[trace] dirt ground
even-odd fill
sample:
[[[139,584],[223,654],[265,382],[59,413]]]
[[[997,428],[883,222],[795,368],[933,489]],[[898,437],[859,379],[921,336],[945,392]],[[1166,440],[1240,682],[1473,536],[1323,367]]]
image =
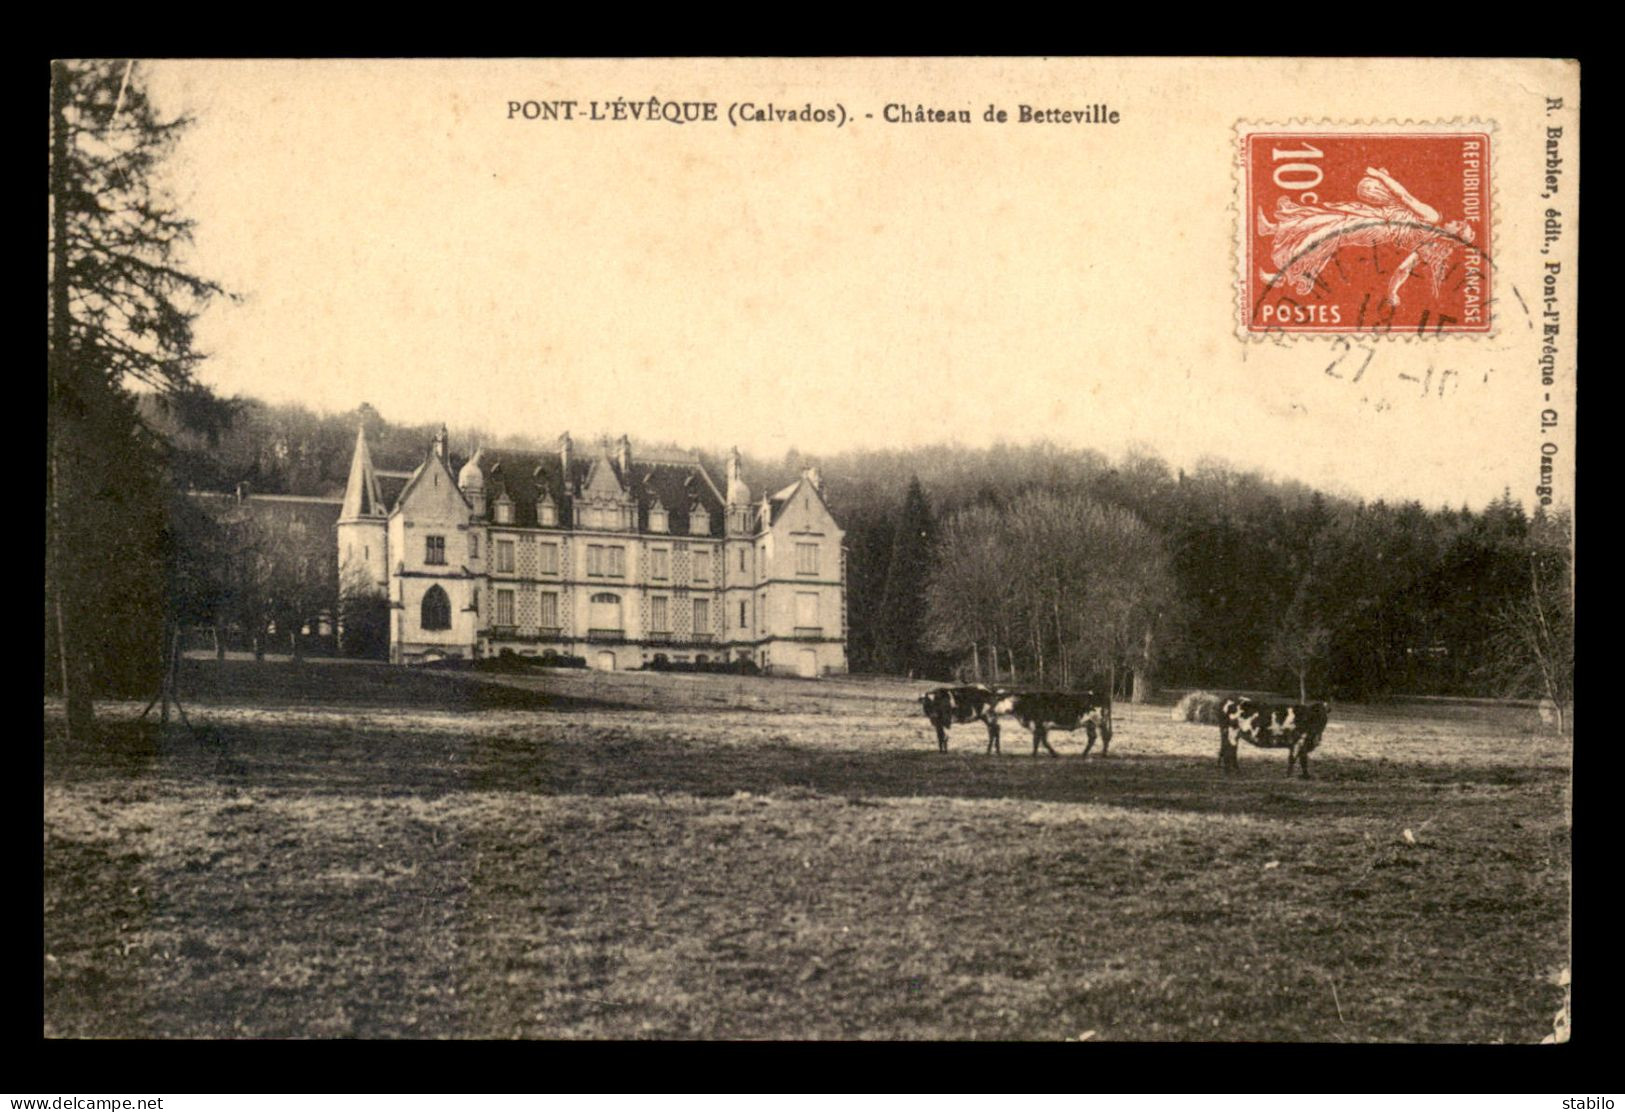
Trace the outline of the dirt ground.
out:
[[[928,684],[564,672],[496,678],[359,665],[187,661],[182,688],[198,734],[139,725],[140,704],[103,704],[106,743],[91,753],[63,748],[59,705],[45,705],[44,982],[47,1036],[1172,1040],[1539,1042],[1564,998],[1555,977],[1568,964],[1570,746],[1516,708],[1338,706],[1307,781],[1286,778],[1284,753],[1243,748],[1241,777],[1219,775],[1216,729],[1172,722],[1165,706],[1120,706],[1109,758],[1080,758],[1084,738],[1052,734],[1061,758],[1032,757],[1026,731],[1007,723],[1003,755],[986,756],[981,726],[955,728],[945,755],[910,698]]]

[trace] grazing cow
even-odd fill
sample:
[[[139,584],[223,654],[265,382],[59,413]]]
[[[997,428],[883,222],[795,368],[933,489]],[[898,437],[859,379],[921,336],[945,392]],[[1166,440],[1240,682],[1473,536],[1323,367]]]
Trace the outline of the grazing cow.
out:
[[[964,685],[960,686],[936,688],[918,697],[926,716],[935,728],[940,752],[947,752],[947,729],[954,724],[981,720],[987,727],[990,752],[998,746],[999,726],[993,707],[1000,693],[983,685]]]
[[[1053,728],[1068,731],[1084,728],[1087,734],[1088,742],[1082,755],[1087,756],[1094,746],[1098,730],[1102,743],[1102,757],[1106,756],[1112,734],[1111,700],[1091,692],[1038,692],[1006,693],[995,705],[995,714],[1010,714],[1033,732],[1033,755],[1037,756],[1040,744],[1054,756],[1059,756],[1048,741],[1048,731]],[[998,740],[995,734],[990,742],[991,749],[998,749]]]
[[[1319,743],[1328,721],[1328,706],[1322,702],[1303,704],[1268,704],[1242,697],[1233,697],[1225,699],[1220,708],[1220,766],[1226,772],[1239,772],[1237,757],[1239,740],[1245,740],[1257,748],[1288,748],[1287,775],[1291,776],[1294,763],[1299,764],[1304,778],[1308,778],[1307,756]]]

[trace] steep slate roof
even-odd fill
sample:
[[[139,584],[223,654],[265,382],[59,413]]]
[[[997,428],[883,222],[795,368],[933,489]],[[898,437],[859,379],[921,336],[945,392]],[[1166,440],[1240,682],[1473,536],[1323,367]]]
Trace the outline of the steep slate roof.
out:
[[[384,470],[376,466],[363,429],[359,428],[349,473],[343,496],[342,519],[385,517],[393,511],[405,486],[416,472],[412,470]]]
[[[597,453],[573,458],[570,479],[584,489],[591,469],[607,466],[617,486],[624,491],[628,488],[636,504],[638,529],[647,529],[650,508],[663,504],[669,511],[669,533],[680,537],[688,534],[690,506],[697,501],[711,515],[709,536],[722,537],[724,524],[722,501],[698,461],[641,460],[634,457],[625,476],[614,462]],[[559,454],[486,448],[478,458],[485,483],[485,495],[488,508],[505,492],[515,506],[513,524],[520,527],[537,527],[536,502],[545,492],[561,510],[561,520],[574,521],[573,499],[566,490]],[[466,458],[455,460],[458,470]]]
[[[669,532],[678,535],[689,534],[691,506],[700,505],[710,516],[708,535],[718,537],[723,535],[725,507],[697,462],[682,464],[671,462],[640,461],[634,458],[631,463],[634,496],[638,499],[640,529],[647,529],[649,509],[661,505],[669,511]]]
[[[458,468],[456,461],[449,458],[441,459],[434,448],[430,448],[416,469],[405,476],[401,490],[395,494],[388,504],[388,512],[392,514],[398,506],[400,501],[408,491],[412,489],[425,473],[431,468],[446,467],[450,473],[448,477],[451,481],[453,490],[456,489],[455,479]]]
[[[770,496],[766,500],[768,513],[767,522],[769,526],[777,523],[792,498],[803,483],[807,484],[814,498],[828,510],[828,504],[824,499],[822,491],[803,474],[790,484]]]
[[[375,470],[379,499],[386,515],[392,512],[407,482],[413,473],[409,472]]]
[[[375,469],[363,427],[358,429],[357,436],[344,496],[342,513],[345,518],[369,517],[386,513],[389,503],[384,503],[379,493]]]
[[[253,494],[240,501],[234,493],[192,492],[192,497],[215,513],[248,516],[263,526],[267,535],[279,545],[304,550],[306,554],[318,559],[319,566],[325,569],[330,563],[336,577],[337,562],[334,558],[337,541],[336,527],[344,504],[336,499],[297,496]]]
[[[805,478],[797,478],[793,482],[767,498],[769,514],[768,525],[776,524],[785,508]]]
[[[485,448],[479,455],[479,468],[484,477],[484,492],[488,510],[505,493],[514,505],[513,524],[522,527],[537,527],[536,504],[545,493],[561,509],[568,504],[562,472],[561,458],[555,453],[531,452]],[[572,461],[572,479],[583,481],[590,461],[576,459]],[[458,470],[468,460],[460,457]]]
[[[242,504],[249,506],[256,515],[279,521],[303,521],[308,525],[327,525],[336,526],[342,506],[341,499],[324,497],[250,493]],[[231,493],[193,491],[190,496],[209,506],[223,506],[239,503],[238,495]]]

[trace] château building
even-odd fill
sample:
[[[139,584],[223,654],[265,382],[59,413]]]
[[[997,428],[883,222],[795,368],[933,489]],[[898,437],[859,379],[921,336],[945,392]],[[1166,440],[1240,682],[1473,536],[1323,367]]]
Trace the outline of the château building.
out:
[[[753,499],[736,449],[728,459],[725,490],[719,489],[695,454],[633,451],[627,436],[580,457],[566,432],[556,454],[482,449],[456,467],[442,426],[421,464],[410,473],[375,469],[363,429],[358,435],[337,528],[340,579],[346,590],[378,591],[390,601],[390,658],[395,662],[553,653],[585,657],[594,669],[630,669],[656,662],[752,661],[768,673],[814,676],[847,671],[844,534],[828,510],[817,467],[774,494]]]

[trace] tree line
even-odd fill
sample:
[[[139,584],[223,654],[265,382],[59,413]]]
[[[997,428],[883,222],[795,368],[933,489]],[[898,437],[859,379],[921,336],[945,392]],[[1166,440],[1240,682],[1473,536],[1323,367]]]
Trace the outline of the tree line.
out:
[[[1088,482],[1005,497],[990,494],[944,515],[923,579],[927,621],[923,647],[968,652],[978,672],[984,658],[1017,666],[1038,681],[1072,686],[1083,672],[1115,694],[1148,697],[1154,684],[1288,691],[1298,696],[1361,699],[1402,694],[1548,698],[1562,711],[1572,696],[1571,516],[1539,510],[1531,519],[1507,493],[1480,511],[1307,496],[1216,467],[1168,477],[1142,467],[1134,478],[1110,469]]]
[[[1185,473],[1142,449],[1114,462],[1098,452],[1040,445],[845,452],[818,457],[828,499],[847,536],[849,658],[853,669],[946,678],[963,671],[1063,685],[1106,684],[1123,695],[1148,695],[1153,684],[1268,689],[1359,699],[1392,694],[1535,695],[1534,672],[1517,676],[1510,614],[1540,597],[1549,609],[1567,587],[1570,519],[1567,513],[1529,515],[1508,492],[1480,510],[1338,497],[1210,460]],[[379,467],[405,470],[422,461],[433,427],[390,423],[370,404],[340,414],[319,414],[302,407],[240,400],[233,425],[186,456],[197,469],[190,481],[219,490],[247,481],[257,492],[337,496],[347,475],[357,425],[366,427]],[[794,450],[779,459],[745,458],[746,474],[759,495],[791,481],[811,459]],[[560,429],[501,439],[505,446],[550,451]],[[499,440],[470,427],[451,437],[464,451]],[[721,474],[721,453],[700,452],[708,467]],[[1555,610],[1560,628],[1573,621],[1567,605]]]
[[[1529,515],[1508,493],[1481,509],[1355,500],[1211,462],[1177,471],[1146,450],[1119,458],[1045,444],[851,451],[818,457],[827,498],[847,537],[849,659],[854,669],[947,678],[956,672],[1146,695],[1154,684],[1293,689],[1349,699],[1410,693],[1543,696],[1565,706],[1572,687],[1572,524],[1567,513]],[[64,696],[70,737],[90,735],[94,695],[149,691],[179,628],[203,624],[295,633],[315,617],[344,617],[335,541],[195,496],[199,490],[336,497],[345,483],[357,424],[366,429],[379,467],[406,470],[421,462],[433,428],[391,422],[369,404],[340,415],[213,395],[199,383],[191,323],[206,302],[227,292],[183,268],[192,225],[151,182],[187,121],[158,114],[133,63],[60,61],[52,66],[49,201],[45,685]],[[748,478],[758,495],[793,481],[808,460],[795,450],[778,459],[745,458]],[[454,428],[453,445],[551,449],[561,428],[500,437]],[[383,638],[380,615],[356,612],[347,624]],[[713,476],[724,473],[719,450],[700,454]]]

